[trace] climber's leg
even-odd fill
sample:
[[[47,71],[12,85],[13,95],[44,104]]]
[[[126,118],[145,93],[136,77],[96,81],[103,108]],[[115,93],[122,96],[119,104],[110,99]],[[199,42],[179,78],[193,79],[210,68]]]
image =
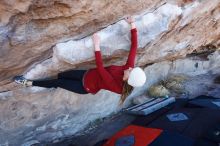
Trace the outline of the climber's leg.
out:
[[[62,72],[58,74],[58,79],[70,79],[82,81],[84,73],[88,70],[69,70],[71,71]]]
[[[84,89],[82,81],[75,80],[61,79],[54,79],[50,80],[36,81],[34,81],[32,83],[32,85],[35,86],[50,88],[55,88],[59,87],[76,93],[83,94],[87,94],[88,92]]]

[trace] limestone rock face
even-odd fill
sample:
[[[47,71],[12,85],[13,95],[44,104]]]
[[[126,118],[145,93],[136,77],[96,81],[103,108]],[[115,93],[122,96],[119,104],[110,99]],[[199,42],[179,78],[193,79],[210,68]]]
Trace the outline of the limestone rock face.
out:
[[[59,72],[71,69],[87,69],[95,67],[93,45],[91,38],[92,33],[97,32],[101,39],[101,49],[105,65],[115,64],[120,65],[126,60],[130,45],[130,26],[122,19],[128,15],[134,15],[136,24],[138,31],[138,49],[136,61],[136,65],[144,67],[148,79],[146,84],[141,88],[136,88],[126,101],[124,106],[129,105],[131,99],[138,95],[144,94],[150,86],[172,74],[185,74],[192,77],[192,80],[186,85],[190,98],[200,94],[206,94],[216,96],[220,96],[219,92],[220,90],[219,85],[213,82],[215,78],[220,72],[219,50],[220,44],[220,0],[146,0],[92,0],[31,0],[27,1],[23,0],[0,0],[0,111],[0,145],[31,145],[37,143],[42,143],[55,140],[75,134],[84,128],[91,122],[98,118],[105,117],[123,108],[118,105],[120,95],[108,91],[102,90],[96,95],[80,95],[61,89],[49,89],[34,87],[24,88],[10,81],[15,75],[22,74],[27,78],[32,79],[37,79],[54,76]]]
[[[0,2],[0,31],[1,35],[0,40],[1,51],[0,58],[0,67],[1,71],[0,76],[0,80],[2,81],[10,78],[16,74],[20,74],[22,73],[35,62],[41,62],[41,61],[51,57],[52,48],[59,42],[61,42],[71,39],[69,38],[79,39],[104,27],[119,20],[126,15],[131,14],[145,10],[151,10],[161,4],[162,4],[160,0],[152,1],[126,1],[116,0],[112,1],[94,0],[95,1],[84,0],[80,1],[76,0],[35,0],[31,1],[11,0],[4,0]],[[5,82],[1,82],[3,85]]]

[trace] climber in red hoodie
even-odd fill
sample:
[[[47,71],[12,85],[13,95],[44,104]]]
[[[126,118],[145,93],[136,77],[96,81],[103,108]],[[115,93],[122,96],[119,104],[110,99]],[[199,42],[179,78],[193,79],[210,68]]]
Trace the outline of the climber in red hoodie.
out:
[[[104,67],[103,64],[100,49],[100,40],[99,35],[95,33],[92,37],[94,45],[95,56],[96,62],[96,68],[87,70],[74,70],[63,72],[58,74],[58,79],[47,80],[33,81],[26,79],[22,76],[17,76],[14,78],[15,82],[27,86],[37,86],[49,88],[55,87],[55,88],[59,87],[77,93],[81,94],[85,94],[89,93],[96,94],[99,90],[104,89],[120,94],[122,94],[121,99],[122,103],[129,94],[130,94],[134,87],[140,87],[145,83],[146,79],[145,73],[142,69],[138,67],[134,68],[136,52],[137,48],[137,31],[132,17],[128,17],[125,19],[131,26],[131,46],[129,55],[126,64],[122,66],[118,66],[112,65],[113,66]]]

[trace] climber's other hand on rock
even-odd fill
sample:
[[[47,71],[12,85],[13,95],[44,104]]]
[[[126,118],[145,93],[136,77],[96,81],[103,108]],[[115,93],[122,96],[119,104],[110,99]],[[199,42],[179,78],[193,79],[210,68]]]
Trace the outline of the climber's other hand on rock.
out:
[[[133,16],[129,16],[125,18],[125,21],[131,25],[131,29],[137,28],[136,27],[134,21],[134,17]]]
[[[97,33],[94,33],[92,37],[93,43],[94,43],[94,47],[95,51],[100,51],[100,38]]]
[[[131,16],[127,16],[125,19],[126,22],[130,24],[133,23],[134,23],[134,18]]]

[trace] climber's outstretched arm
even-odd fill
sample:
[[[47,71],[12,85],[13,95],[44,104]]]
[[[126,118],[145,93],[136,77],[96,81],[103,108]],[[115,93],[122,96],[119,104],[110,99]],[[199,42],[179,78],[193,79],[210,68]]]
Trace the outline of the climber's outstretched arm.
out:
[[[98,35],[98,34],[95,33],[92,37],[94,45],[95,54],[96,64],[98,72],[103,80],[106,84],[107,86],[109,85],[112,89],[112,87],[119,88],[117,83],[110,73],[104,68],[101,54],[100,49],[100,39]]]
[[[126,68],[132,67],[133,68],[135,63],[135,59],[137,47],[137,30],[135,25],[134,20],[132,17],[128,17],[125,19],[131,26],[131,45],[130,50],[126,64],[125,63]]]

